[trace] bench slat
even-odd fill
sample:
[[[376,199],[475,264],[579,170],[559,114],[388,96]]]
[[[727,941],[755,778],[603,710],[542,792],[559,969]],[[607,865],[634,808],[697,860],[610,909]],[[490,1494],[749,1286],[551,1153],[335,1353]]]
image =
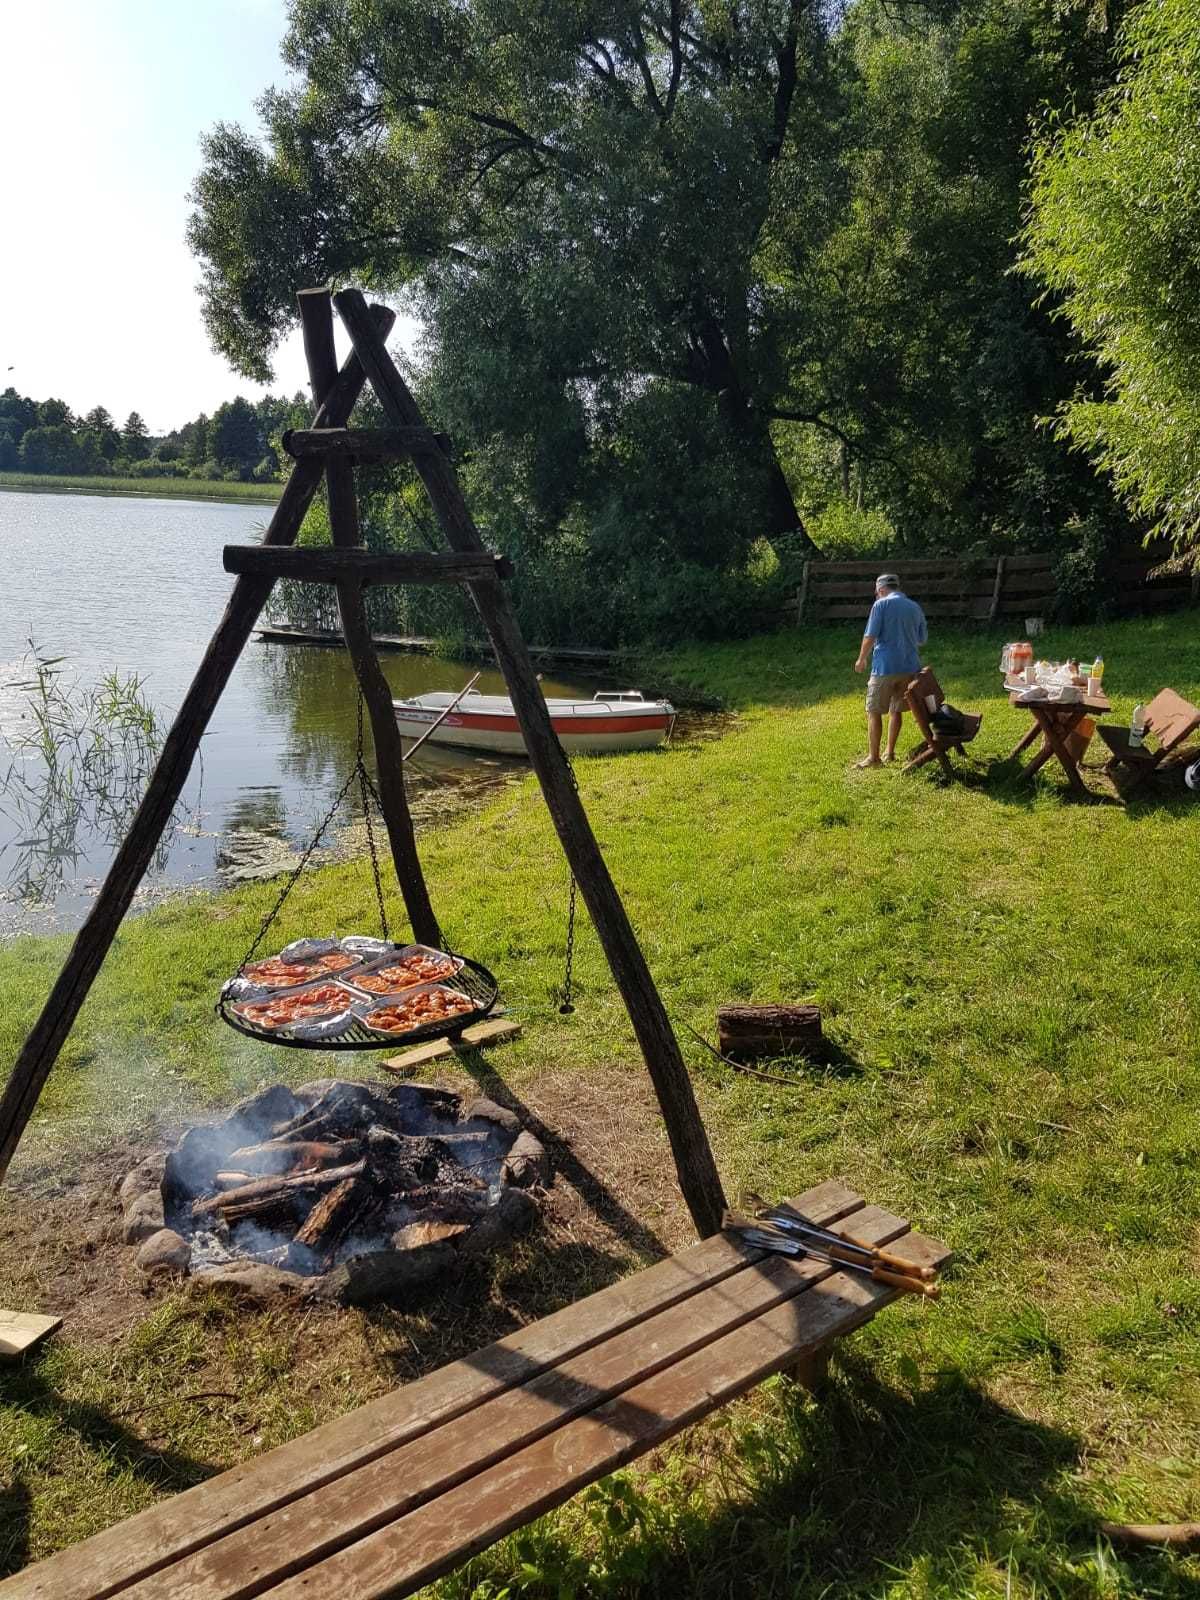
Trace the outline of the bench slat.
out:
[[[146,1576],[371,1461],[601,1341],[700,1292],[763,1257],[720,1234],[634,1274],[475,1353],[223,1473],[0,1582],[0,1600],[107,1600]],[[863,1206],[862,1198],[835,1179],[799,1195],[795,1203],[816,1220],[829,1223]]]
[[[122,1593],[122,1600],[243,1600],[406,1515],[541,1438],[793,1297],[806,1298],[816,1280],[831,1275],[826,1263],[775,1256],[639,1324],[356,1471],[173,1564]]]
[[[492,1468],[313,1567],[264,1592],[269,1600],[378,1600],[408,1596],[519,1527],[568,1500],[582,1488],[621,1467],[781,1369],[869,1319],[891,1294],[870,1282],[837,1273],[807,1291],[513,1455]]]

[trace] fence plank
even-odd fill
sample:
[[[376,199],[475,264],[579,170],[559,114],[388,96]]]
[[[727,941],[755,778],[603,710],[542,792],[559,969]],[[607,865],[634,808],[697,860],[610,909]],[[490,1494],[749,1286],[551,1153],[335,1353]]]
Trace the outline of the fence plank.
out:
[[[991,598],[995,578],[987,576],[981,580],[951,577],[932,579],[919,577],[906,586],[904,593],[921,602],[924,596],[981,597]],[[836,599],[857,599],[869,605],[874,593],[872,585],[864,580],[824,581],[809,588],[809,598],[813,604]]]

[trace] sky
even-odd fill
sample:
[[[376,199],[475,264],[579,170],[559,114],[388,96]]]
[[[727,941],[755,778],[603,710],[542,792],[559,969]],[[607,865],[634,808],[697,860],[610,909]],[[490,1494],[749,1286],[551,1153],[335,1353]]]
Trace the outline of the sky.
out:
[[[278,48],[286,25],[285,0],[40,0],[33,6],[7,1],[0,17],[0,148],[4,153],[4,241],[0,253],[0,389],[11,384],[34,399],[63,398],[78,414],[103,404],[120,423],[135,408],[154,433],[164,432],[240,393],[255,397],[263,389],[238,375],[208,345],[197,292],[199,270],[185,243],[189,190],[200,164],[200,136],[220,119],[257,127],[253,103],[266,88],[288,82]],[[273,391],[308,387],[298,337],[280,347]]]

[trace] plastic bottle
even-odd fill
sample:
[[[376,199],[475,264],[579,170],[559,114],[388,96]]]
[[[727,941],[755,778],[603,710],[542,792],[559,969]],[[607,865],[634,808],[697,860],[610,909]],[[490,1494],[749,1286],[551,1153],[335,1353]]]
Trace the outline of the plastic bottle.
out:
[[[1098,689],[1102,682],[1104,671],[1104,661],[1101,655],[1098,653],[1089,671],[1089,677],[1095,680]]]
[[[1130,748],[1139,748],[1143,745],[1147,727],[1145,709],[1144,705],[1140,703],[1135,706],[1132,716],[1130,728]]]

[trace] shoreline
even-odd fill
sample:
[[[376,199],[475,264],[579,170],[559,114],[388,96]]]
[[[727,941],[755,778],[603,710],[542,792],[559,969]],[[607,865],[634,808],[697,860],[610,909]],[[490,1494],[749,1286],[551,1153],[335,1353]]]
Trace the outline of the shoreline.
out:
[[[185,501],[234,503],[259,506],[276,504],[282,492],[283,485],[224,484],[215,480],[191,480],[172,478],[138,480],[26,474],[0,473],[0,491],[18,492],[99,495],[114,497],[171,499]]]

